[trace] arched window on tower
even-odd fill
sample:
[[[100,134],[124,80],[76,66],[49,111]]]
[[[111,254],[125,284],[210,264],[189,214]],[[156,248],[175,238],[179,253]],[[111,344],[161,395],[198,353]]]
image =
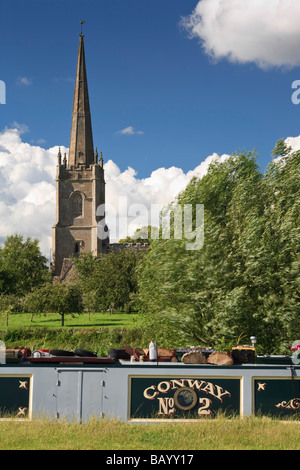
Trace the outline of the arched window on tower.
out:
[[[78,241],[76,244],[75,242],[74,253],[76,257],[79,255],[80,251],[80,244]]]
[[[72,199],[72,207],[73,217],[78,217],[82,215],[82,197],[79,193],[75,193]]]

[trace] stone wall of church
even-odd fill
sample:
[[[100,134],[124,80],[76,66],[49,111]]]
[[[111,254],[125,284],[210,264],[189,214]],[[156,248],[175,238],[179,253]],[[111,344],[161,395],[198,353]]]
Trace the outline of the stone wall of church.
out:
[[[99,205],[104,203],[104,194],[105,190],[104,175],[103,169],[98,165],[93,165],[88,168],[74,168],[68,169],[63,166],[58,166],[57,171],[57,218],[56,223],[53,228],[53,253],[54,271],[55,275],[59,275],[64,258],[68,258],[83,253],[92,252],[96,257],[101,251],[102,242],[97,238],[97,225],[99,220],[96,216],[96,210]]]

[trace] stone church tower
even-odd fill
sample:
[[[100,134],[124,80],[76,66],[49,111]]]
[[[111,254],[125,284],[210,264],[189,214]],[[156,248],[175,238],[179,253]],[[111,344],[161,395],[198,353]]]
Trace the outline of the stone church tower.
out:
[[[109,241],[98,238],[97,233],[98,224],[102,218],[95,215],[98,206],[105,203],[105,186],[102,153],[98,163],[98,152],[94,150],[86,70],[83,35],[80,35],[74,97],[70,143],[68,159],[65,153],[63,158],[59,149],[56,179],[56,222],[53,227],[52,248],[52,272],[54,276],[60,276],[64,261],[82,253],[92,252],[96,256],[106,251]]]

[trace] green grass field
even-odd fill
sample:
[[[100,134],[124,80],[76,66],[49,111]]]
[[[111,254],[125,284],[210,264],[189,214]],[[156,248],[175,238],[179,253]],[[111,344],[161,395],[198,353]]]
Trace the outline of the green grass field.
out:
[[[9,315],[8,326],[5,319],[0,317],[0,340],[4,342],[7,347],[16,347],[21,346],[30,348],[32,351],[38,349],[57,349],[74,350],[78,348],[89,350],[95,353],[99,356],[107,356],[110,349],[116,348],[120,348],[128,344],[134,347],[143,347],[142,342],[143,330],[139,327],[141,316],[137,313],[98,313],[90,314],[90,316],[86,313],[74,316],[66,315],[64,328],[61,325],[61,318],[59,314],[53,313],[49,313],[41,315],[35,315],[31,321],[31,313],[14,313]]]
[[[229,419],[225,417],[218,417],[214,420],[208,419],[194,422],[178,423],[172,422],[146,425],[133,423],[122,423],[118,421],[105,419],[99,420],[93,419],[85,424],[68,423],[57,421],[50,421],[43,419],[24,422],[0,421],[0,450],[112,450],[116,453],[121,450],[234,450],[300,450],[300,422],[290,421],[281,421],[274,419],[253,417]]]
[[[75,316],[65,315],[64,327],[61,326],[61,317],[58,313],[37,314],[33,316],[33,320],[31,321],[31,313],[13,313],[9,315],[8,322],[8,326],[6,326],[6,318],[0,317],[0,331],[3,330],[19,328],[44,328],[44,327],[56,329],[67,329],[96,327],[99,328],[124,328],[129,329],[137,327],[139,322],[139,313],[123,313],[117,312],[112,314],[106,313],[90,313],[90,319],[88,313],[79,314]]]

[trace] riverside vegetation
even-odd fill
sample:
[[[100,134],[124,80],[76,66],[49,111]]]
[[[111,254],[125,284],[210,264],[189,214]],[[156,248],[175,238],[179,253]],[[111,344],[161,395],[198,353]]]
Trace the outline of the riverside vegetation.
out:
[[[292,342],[300,338],[299,268],[300,264],[300,199],[299,195],[300,167],[300,151],[294,152],[280,139],[273,150],[273,159],[263,174],[257,166],[255,152],[242,152],[234,154],[222,163],[216,162],[210,165],[206,175],[200,179],[193,178],[174,203],[181,205],[204,204],[204,245],[200,250],[188,251],[184,248],[187,240],[167,239],[149,240],[150,248],[143,254],[129,249],[115,251],[96,260],[90,253],[76,259],[77,276],[68,284],[52,283],[46,260],[40,253],[37,240],[23,240],[22,235],[9,235],[0,250],[0,309],[2,321],[9,331],[12,312],[29,312],[34,316],[56,311],[63,330],[71,316],[80,317],[83,313],[104,312],[112,312],[139,313],[140,347],[146,347],[155,334],[157,344],[167,348],[194,345],[231,347],[239,342],[248,342],[251,335],[256,335],[258,352],[286,354]],[[171,218],[171,230],[174,224]]]
[[[0,329],[0,338],[10,347],[24,346],[28,347],[33,351],[39,349],[55,349],[74,350],[78,348],[91,351],[95,353],[100,357],[106,357],[110,349],[115,348],[120,348],[126,345],[138,345],[144,342],[143,331],[138,325],[139,314],[114,313],[112,314],[92,314],[89,320],[88,314],[82,314],[79,316],[69,317],[67,325],[62,329],[59,325],[60,321],[55,314],[37,315],[31,322],[31,314],[20,313],[16,314],[10,314],[10,322],[11,326],[8,328],[4,326]]]

